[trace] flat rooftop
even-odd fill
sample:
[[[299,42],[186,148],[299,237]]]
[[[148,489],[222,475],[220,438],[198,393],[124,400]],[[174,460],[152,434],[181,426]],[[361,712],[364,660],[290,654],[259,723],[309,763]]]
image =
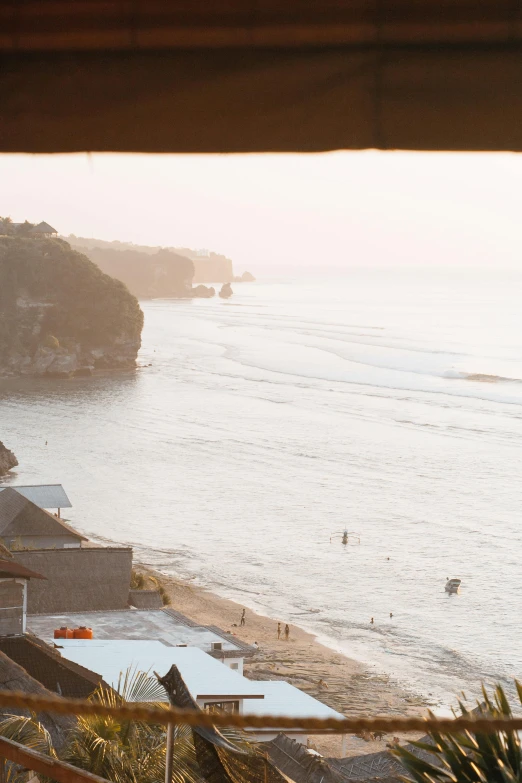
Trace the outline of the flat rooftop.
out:
[[[27,629],[48,643],[53,643],[54,630],[63,626],[71,628],[84,626],[92,628],[95,640],[156,640],[169,647],[175,647],[181,644],[199,648],[207,653],[212,652],[212,643],[221,643],[225,657],[242,657],[253,654],[254,649],[240,640],[216,629],[197,625],[176,611],[168,609],[137,609],[63,613],[44,615],[30,615],[27,619]]]
[[[152,675],[156,672],[163,677],[175,663],[193,699],[205,700],[230,699],[244,699],[243,710],[245,714],[281,716],[300,718],[344,718],[341,714],[285,681],[251,681],[206,654],[201,649],[168,647],[156,641],[126,640],[63,640],[60,651],[63,657],[101,675],[104,681],[116,688],[120,677],[129,669],[146,672]],[[268,727],[262,730],[254,729],[256,734],[272,734],[278,730]],[[309,733],[308,730],[295,729],[290,733]]]
[[[194,699],[211,699],[230,698],[262,700],[264,695],[256,685],[213,658],[200,649],[192,647],[169,647],[158,641],[132,640],[60,640],[60,652],[64,658],[101,675],[106,682],[116,689],[120,678],[128,669],[149,673],[152,677],[156,671],[161,677],[167,674],[173,664],[177,666],[181,675]]]
[[[261,701],[249,701],[245,708],[245,713],[256,715],[287,716],[297,718],[316,718],[320,719],[331,718],[343,719],[344,716],[313,697],[285,681],[256,681],[251,683],[265,698]],[[273,733],[274,729],[267,728],[263,729],[256,729],[256,734],[263,733]],[[302,733],[299,729],[290,733]],[[311,733],[308,729],[303,733]]]

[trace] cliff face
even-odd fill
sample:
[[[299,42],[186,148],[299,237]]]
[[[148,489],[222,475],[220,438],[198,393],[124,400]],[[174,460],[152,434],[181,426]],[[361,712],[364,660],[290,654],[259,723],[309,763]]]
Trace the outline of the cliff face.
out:
[[[78,237],[71,235],[69,239],[72,246],[83,252],[94,261],[107,273],[124,281],[131,291],[138,296],[183,296],[183,281],[187,281],[190,274],[190,284],[224,283],[234,281],[233,262],[224,255],[210,251],[203,254],[193,249],[176,247],[162,248],[116,241],[108,241],[91,238]],[[154,282],[147,270],[152,259],[160,254],[168,253],[179,269],[177,291],[173,288],[171,293],[164,293],[168,281],[171,286],[173,281],[158,280],[161,286],[155,285],[153,292],[147,294]],[[188,258],[194,266],[185,266]],[[188,270],[186,276],[180,272],[184,269]],[[142,264],[143,270],[139,268]]]
[[[18,462],[14,454],[0,441],[0,476],[4,475],[13,468],[17,466]]]
[[[152,254],[134,250],[118,250],[98,247],[84,251],[105,273],[123,282],[135,296],[146,298],[151,297],[190,297],[194,271],[194,267],[191,260],[174,252],[162,249]]]
[[[99,368],[125,368],[134,366],[140,345],[143,316],[138,303],[121,282],[104,274],[87,257],[72,249],[67,242],[59,239],[0,236],[0,373],[16,374],[68,376],[74,374],[84,374]]]
[[[232,260],[223,255],[211,252],[207,255],[200,255],[195,251],[185,248],[179,248],[178,252],[191,259],[194,265],[194,284],[215,283],[225,283],[233,281],[234,277]]]

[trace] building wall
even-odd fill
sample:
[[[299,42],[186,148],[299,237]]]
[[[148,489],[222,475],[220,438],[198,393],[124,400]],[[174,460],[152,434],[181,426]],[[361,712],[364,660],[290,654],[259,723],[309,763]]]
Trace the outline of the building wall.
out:
[[[127,608],[132,565],[132,549],[111,547],[97,548],[59,549],[47,549],[13,552],[14,559],[25,566],[45,576],[47,580],[31,579],[28,585],[28,614],[119,609]]]
[[[23,585],[14,581],[14,580],[0,580],[0,636],[17,635],[22,634],[23,630],[23,612],[22,608],[23,602]]]
[[[243,658],[228,658],[229,657],[221,659],[226,666],[235,671],[242,676],[243,674]]]
[[[156,590],[144,590],[134,589],[129,591],[129,604],[138,609],[163,609],[163,602],[161,594]]]
[[[8,536],[3,538],[3,541],[7,547],[14,550],[21,549],[61,549],[71,547],[81,547],[81,539],[68,535],[63,536]]]
[[[215,704],[220,705],[224,702],[233,702],[237,703],[238,709],[238,714],[242,714],[244,711],[243,707],[244,703],[244,699],[232,699],[224,696],[222,697],[211,698],[203,699],[196,699],[196,703],[202,710],[206,710],[209,704]]]

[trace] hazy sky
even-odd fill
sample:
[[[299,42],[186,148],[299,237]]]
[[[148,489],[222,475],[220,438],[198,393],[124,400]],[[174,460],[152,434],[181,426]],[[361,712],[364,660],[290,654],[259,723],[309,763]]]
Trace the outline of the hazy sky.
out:
[[[428,264],[463,264],[520,265],[522,258],[522,157],[512,154],[382,153],[373,151],[331,153],[319,155],[209,155],[205,156],[88,154],[46,156],[0,155],[0,216],[10,215],[14,221],[48,221],[61,233],[155,245],[206,248],[231,256],[238,269],[299,265]]]

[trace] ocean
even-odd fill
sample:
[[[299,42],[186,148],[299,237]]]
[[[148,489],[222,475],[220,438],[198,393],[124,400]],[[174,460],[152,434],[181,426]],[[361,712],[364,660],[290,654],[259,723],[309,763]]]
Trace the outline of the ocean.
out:
[[[132,544],[138,558],[167,573],[186,578],[271,617],[310,629],[324,642],[447,706],[461,690],[475,696],[482,682],[506,681],[522,676],[521,484],[522,458],[522,273],[494,270],[350,270],[341,277],[274,280],[235,285],[233,299],[144,301],[145,324],[138,371],[69,380],[11,379],[0,381],[0,436],[21,462],[10,483],[62,483],[75,506],[66,515],[76,527],[97,539]],[[443,589],[448,576],[462,579],[461,593],[449,596]],[[346,527],[352,534],[348,547],[341,544],[340,533]]]

